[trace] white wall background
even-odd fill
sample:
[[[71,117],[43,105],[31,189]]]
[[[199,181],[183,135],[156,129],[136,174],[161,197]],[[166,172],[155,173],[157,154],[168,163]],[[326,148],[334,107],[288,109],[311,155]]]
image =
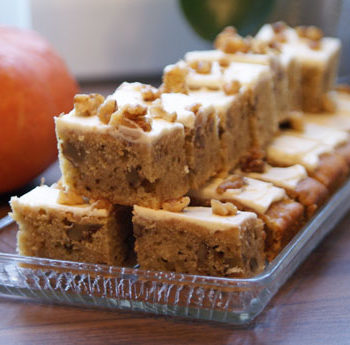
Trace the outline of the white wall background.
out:
[[[200,39],[192,30],[182,16],[176,0],[49,0],[30,0],[32,27],[44,35],[56,48],[66,60],[69,66],[79,79],[95,79],[130,76],[146,76],[160,74],[165,65],[177,61],[188,50],[207,48],[210,44]]]

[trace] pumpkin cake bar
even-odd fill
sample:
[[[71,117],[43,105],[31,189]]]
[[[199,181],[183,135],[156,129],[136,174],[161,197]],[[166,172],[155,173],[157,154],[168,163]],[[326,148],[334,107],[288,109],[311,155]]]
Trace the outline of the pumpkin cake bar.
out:
[[[140,100],[138,94],[131,90],[120,88],[105,100],[101,95],[77,95],[75,99],[74,108],[69,114],[56,117],[56,131],[58,142],[60,164],[64,184],[71,190],[78,194],[94,199],[107,199],[113,204],[130,205],[137,204],[157,208],[166,200],[179,197],[186,193],[189,188],[189,171],[186,160],[184,127],[181,123],[173,122],[159,118],[153,118],[149,112],[150,106]],[[145,95],[153,98],[152,90],[146,90]]]
[[[211,105],[202,105],[197,98],[181,93],[163,93],[157,101],[155,101],[151,107],[151,112],[152,116],[160,116],[172,114],[176,118],[175,121],[180,123],[184,126],[185,134],[186,161],[189,168],[189,176],[191,188],[197,188],[218,172],[221,168],[222,161],[219,154],[220,148],[219,129],[218,125],[219,121],[215,108]]]
[[[193,205],[208,206],[212,198],[225,202],[232,202],[239,210],[256,212],[263,221],[265,225],[266,236],[265,249],[268,259],[272,260],[283,248],[300,229],[304,222],[304,207],[299,203],[288,198],[284,189],[275,186],[270,183],[234,174],[224,178],[212,178],[206,185],[199,189],[189,192]]]
[[[279,187],[284,188],[290,198],[302,204],[305,208],[305,216],[307,220],[314,214],[316,210],[324,204],[329,194],[327,188],[318,181],[308,176],[306,169],[301,165],[297,164],[289,167],[273,167],[265,163],[261,172],[246,172],[238,171],[239,174],[271,183]]]
[[[104,201],[88,202],[81,197],[56,188],[43,185],[34,189],[23,196],[11,198],[12,216],[17,222],[19,226],[17,237],[17,248],[20,255],[102,264],[115,265],[123,265],[129,257],[131,250],[129,242],[132,233],[131,208],[122,206],[114,206]]]
[[[250,97],[250,93],[248,89],[239,85],[231,85],[231,88],[225,88],[222,83],[216,83],[215,86],[208,87],[208,80],[202,87],[194,89],[189,88],[187,81],[188,75],[190,70],[188,65],[181,61],[174,65],[169,65],[164,69],[163,78],[163,83],[161,87],[165,93],[187,94],[204,106],[214,106],[217,118],[220,147],[217,152],[221,160],[220,165],[220,170],[224,171],[228,171],[235,167],[239,162],[240,158],[248,152],[252,146],[252,141],[249,135],[249,127],[251,108],[249,103]],[[214,81],[217,79],[216,73],[209,73],[209,70],[204,70],[203,76]]]
[[[349,168],[344,158],[335,153],[331,146],[323,143],[317,140],[296,135],[290,131],[287,133],[283,133],[276,137],[267,149],[267,161],[273,166],[286,167],[299,164],[305,167],[309,175],[323,184],[328,190],[331,193],[344,182],[348,174]]]
[[[187,207],[177,212],[173,212],[165,210],[155,210],[134,205],[133,218],[135,240],[135,250],[137,254],[137,260],[142,269],[165,271],[172,271],[180,273],[232,277],[249,277],[259,273],[263,270],[265,265],[264,246],[265,233],[261,222],[254,213],[238,211],[232,204],[223,204],[218,201],[214,200],[213,207]]]
[[[249,135],[252,141],[252,147],[263,150],[271,140],[272,137],[276,132],[278,128],[278,115],[273,90],[273,85],[272,74],[269,66],[248,63],[236,62],[230,62],[222,66],[216,61],[210,62],[192,61],[190,66],[192,66],[186,80],[189,90],[197,90],[202,88],[218,90],[222,89],[229,93],[233,94],[242,87],[248,92],[250,109],[249,114]],[[209,65],[204,74],[201,65]]]
[[[272,73],[273,83],[273,91],[275,98],[279,122],[283,122],[289,118],[291,110],[300,110],[300,105],[296,105],[296,101],[291,101],[298,96],[289,97],[296,90],[300,89],[296,87],[290,87],[289,79],[289,75],[293,75],[295,79],[301,73],[297,68],[296,59],[292,57],[286,58],[286,56],[280,55],[278,50],[270,48],[266,43],[250,38],[244,38],[238,35],[234,28],[228,27],[217,36],[214,44],[217,50],[197,51],[193,51],[186,53],[184,60],[191,65],[201,62],[218,62],[222,65],[227,65],[231,62],[239,62],[257,64],[269,66]]]
[[[324,37],[321,30],[313,26],[305,27],[297,27],[294,29],[281,22],[273,24],[267,24],[262,27],[255,38],[268,42],[279,42],[281,49],[281,54],[294,55],[301,65],[301,81],[302,105],[303,111],[310,112],[317,112],[327,110],[330,106],[329,91],[333,90],[337,72],[341,44],[339,39],[335,38]]]

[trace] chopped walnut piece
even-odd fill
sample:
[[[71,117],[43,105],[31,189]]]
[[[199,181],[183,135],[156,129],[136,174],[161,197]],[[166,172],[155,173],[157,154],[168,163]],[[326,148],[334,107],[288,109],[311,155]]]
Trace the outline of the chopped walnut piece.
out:
[[[163,78],[162,92],[167,93],[173,93],[171,92],[179,93],[183,93],[188,94],[188,88],[186,83],[186,79],[189,71],[189,68],[184,61],[181,61],[176,64],[167,66],[164,71]]]
[[[350,85],[344,84],[339,84],[338,86],[337,84],[335,88],[336,90],[337,91],[345,93],[349,93],[350,95]]]
[[[251,43],[250,50],[252,53],[259,54],[266,54],[269,47],[267,42],[262,40],[255,39],[251,39]]]
[[[276,34],[283,32],[287,27],[287,26],[283,21],[280,21],[276,22],[272,24],[271,25],[274,32]]]
[[[313,26],[299,26],[295,28],[295,29],[299,37],[309,39],[313,41],[320,41],[324,35],[322,30],[320,28]]]
[[[197,73],[202,74],[208,74],[211,72],[212,66],[212,62],[210,61],[206,61],[202,60],[200,61],[193,61],[190,65],[190,67],[194,69]]]
[[[241,87],[241,83],[237,80],[235,80],[228,82],[223,85],[223,89],[226,95],[233,95],[238,93]]]
[[[75,115],[80,116],[87,116],[85,117],[96,115],[98,109],[100,105],[104,102],[104,98],[102,95],[93,93],[95,94],[78,94],[74,96],[74,105]]]
[[[170,122],[175,122],[177,118],[177,113],[175,112],[170,113],[164,110],[163,106],[160,100],[158,99],[150,106],[149,111],[153,118],[160,118]]]
[[[214,47],[226,53],[247,52],[250,48],[250,39],[245,39],[238,34],[235,28],[231,27],[226,27],[222,32],[218,34],[214,42]]]
[[[278,42],[274,40],[270,41],[268,44],[269,48],[273,50],[277,53],[280,53],[281,51],[281,46],[280,42]]]
[[[275,34],[274,39],[274,40],[279,43],[283,43],[287,42],[287,38],[284,32],[282,32]]]
[[[190,199],[188,196],[184,196],[177,199],[173,199],[163,202],[162,207],[164,209],[168,211],[175,212],[182,212],[184,208],[185,208],[189,205],[190,201]]]
[[[265,164],[263,160],[264,154],[262,151],[258,150],[252,150],[252,151],[242,157],[240,161],[241,169],[244,172],[255,172],[260,173],[264,172],[265,166]]]
[[[123,126],[131,128],[139,128],[146,132],[151,131],[151,119],[145,116],[147,113],[147,107],[141,104],[127,104],[117,111],[111,118],[109,123],[113,126],[117,127],[119,126]]]
[[[220,66],[224,68],[228,67],[230,63],[229,59],[225,57],[223,57],[218,60],[220,61],[218,61]]]
[[[311,40],[308,42],[308,45],[311,49],[316,50],[320,50],[321,46],[321,41],[317,41]]]
[[[222,194],[227,191],[225,190],[232,189],[239,189],[243,187],[246,184],[243,176],[235,175],[231,175],[230,177],[225,180],[217,187],[216,191],[218,194]]]
[[[142,97],[145,102],[152,101],[156,100],[160,95],[160,90],[150,85],[144,84],[142,84],[140,91],[142,95]]]
[[[85,204],[85,201],[83,197],[79,195],[72,191],[61,190],[60,188],[59,193],[57,199],[57,203],[64,205],[78,205]]]
[[[97,114],[101,122],[105,124],[108,124],[110,120],[112,113],[113,113],[118,110],[118,106],[116,100],[112,99],[107,99],[98,109]]]
[[[190,111],[194,113],[196,115],[197,115],[202,105],[201,103],[194,103],[190,105],[185,107],[185,109]]]
[[[225,203],[223,203],[218,200],[212,199],[211,202],[212,213],[215,215],[224,216],[231,216],[236,215],[238,211],[236,206],[229,202]]]

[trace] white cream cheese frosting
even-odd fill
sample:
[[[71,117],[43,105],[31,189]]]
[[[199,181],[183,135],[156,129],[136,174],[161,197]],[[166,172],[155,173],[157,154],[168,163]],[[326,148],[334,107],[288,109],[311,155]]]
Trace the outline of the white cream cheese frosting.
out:
[[[206,200],[215,199],[223,201],[228,201],[237,202],[255,211],[260,214],[266,213],[270,206],[275,202],[285,199],[286,195],[284,189],[274,186],[270,183],[257,180],[252,178],[244,177],[244,184],[241,188],[231,189],[227,189],[222,193],[218,193],[217,188],[228,179],[218,178],[213,178],[201,188],[190,192],[190,196],[191,196],[198,200]]]
[[[317,63],[322,64],[327,63],[330,58],[339,52],[340,48],[340,40],[336,38],[332,38],[326,37],[321,39],[321,48],[316,50],[309,47],[307,39],[300,38],[297,33],[293,28],[288,27],[283,30],[283,34],[286,38],[286,42],[281,45],[283,55],[285,53],[294,55],[304,63],[308,63],[312,64]],[[270,41],[274,39],[275,35],[273,28],[271,24],[265,24],[259,31],[256,36],[256,38],[266,41]]]
[[[60,192],[57,188],[50,187],[43,185],[35,188],[29,192],[20,197],[11,197],[11,204],[17,203],[19,205],[23,207],[29,207],[33,209],[45,209],[53,211],[66,212],[70,212],[74,214],[95,216],[104,217],[108,216],[108,210],[104,209],[99,209],[94,207],[90,204],[68,205],[63,205],[58,203],[57,200]]]
[[[265,167],[265,171],[262,173],[250,172],[252,173],[243,173],[250,177],[268,182],[270,182],[279,187],[288,189],[289,190],[295,190],[298,184],[308,176],[305,168],[299,164],[293,165],[289,167],[272,167],[266,164]]]
[[[194,89],[205,88],[212,89],[216,90],[221,88],[223,84],[223,75],[219,63],[214,61],[212,64],[211,71],[208,73],[198,73],[191,68],[187,76],[186,81],[187,84],[190,89]]]
[[[165,93],[161,95],[160,100],[164,110],[168,113],[173,113],[173,112],[177,114],[177,121],[183,124],[185,127],[192,128],[195,126],[196,116],[193,111],[189,110],[190,107],[195,104],[200,104],[200,111],[202,116],[206,117],[210,114],[214,112],[214,107],[209,103],[203,105],[197,98],[192,95],[188,95],[180,93]]]
[[[103,124],[98,118],[97,116],[84,117],[80,116],[76,116],[72,111],[71,113],[55,118],[56,126],[58,130],[68,129],[68,130],[73,128],[81,132],[95,132],[104,133],[116,137],[121,137],[127,140],[135,142],[142,142],[151,144],[162,136],[171,134],[175,129],[179,130],[183,130],[183,125],[179,123],[172,123],[162,119],[152,119],[151,131],[147,132],[137,128],[130,128],[125,126],[121,126],[118,128],[108,125]]]
[[[187,207],[181,212],[172,212],[164,210],[156,210],[135,205],[134,206],[134,213],[149,220],[154,220],[156,221],[173,219],[179,221],[184,221],[190,224],[199,225],[205,227],[209,232],[213,233],[217,231],[225,231],[244,227],[247,222],[254,221],[257,217],[255,213],[238,211],[236,215],[228,216],[221,216],[213,214],[211,207]]]
[[[284,133],[292,135],[309,139],[314,140],[322,144],[327,145],[331,148],[334,149],[339,146],[347,142],[350,138],[349,134],[345,131],[324,126],[313,123],[305,122],[304,125],[303,131],[297,131],[289,130]]]
[[[332,151],[332,149],[329,145],[321,144],[320,142],[302,137],[287,134],[283,134],[276,137],[267,149],[267,157],[269,160],[282,165],[290,165],[301,164],[309,171],[313,171],[319,164],[321,155]]]

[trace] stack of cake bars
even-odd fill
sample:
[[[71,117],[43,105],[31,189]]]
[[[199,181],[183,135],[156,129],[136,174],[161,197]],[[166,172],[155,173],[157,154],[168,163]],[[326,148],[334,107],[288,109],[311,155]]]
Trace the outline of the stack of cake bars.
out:
[[[108,98],[95,94],[74,96],[74,110],[55,119],[62,179],[52,186],[40,186],[21,197],[11,198],[12,214],[19,225],[18,251],[22,255],[114,265],[130,265],[136,262],[144,269],[229,277],[249,277],[262,272],[267,262],[273,259],[347,177],[350,165],[350,94],[346,87],[334,88],[341,42],[334,38],[324,38],[320,29],[311,26],[292,28],[283,23],[264,25],[255,37],[240,37],[233,28],[227,28],[216,37],[214,50],[188,52],[182,60],[164,69],[163,82],[159,88],[139,83],[124,83]]]

